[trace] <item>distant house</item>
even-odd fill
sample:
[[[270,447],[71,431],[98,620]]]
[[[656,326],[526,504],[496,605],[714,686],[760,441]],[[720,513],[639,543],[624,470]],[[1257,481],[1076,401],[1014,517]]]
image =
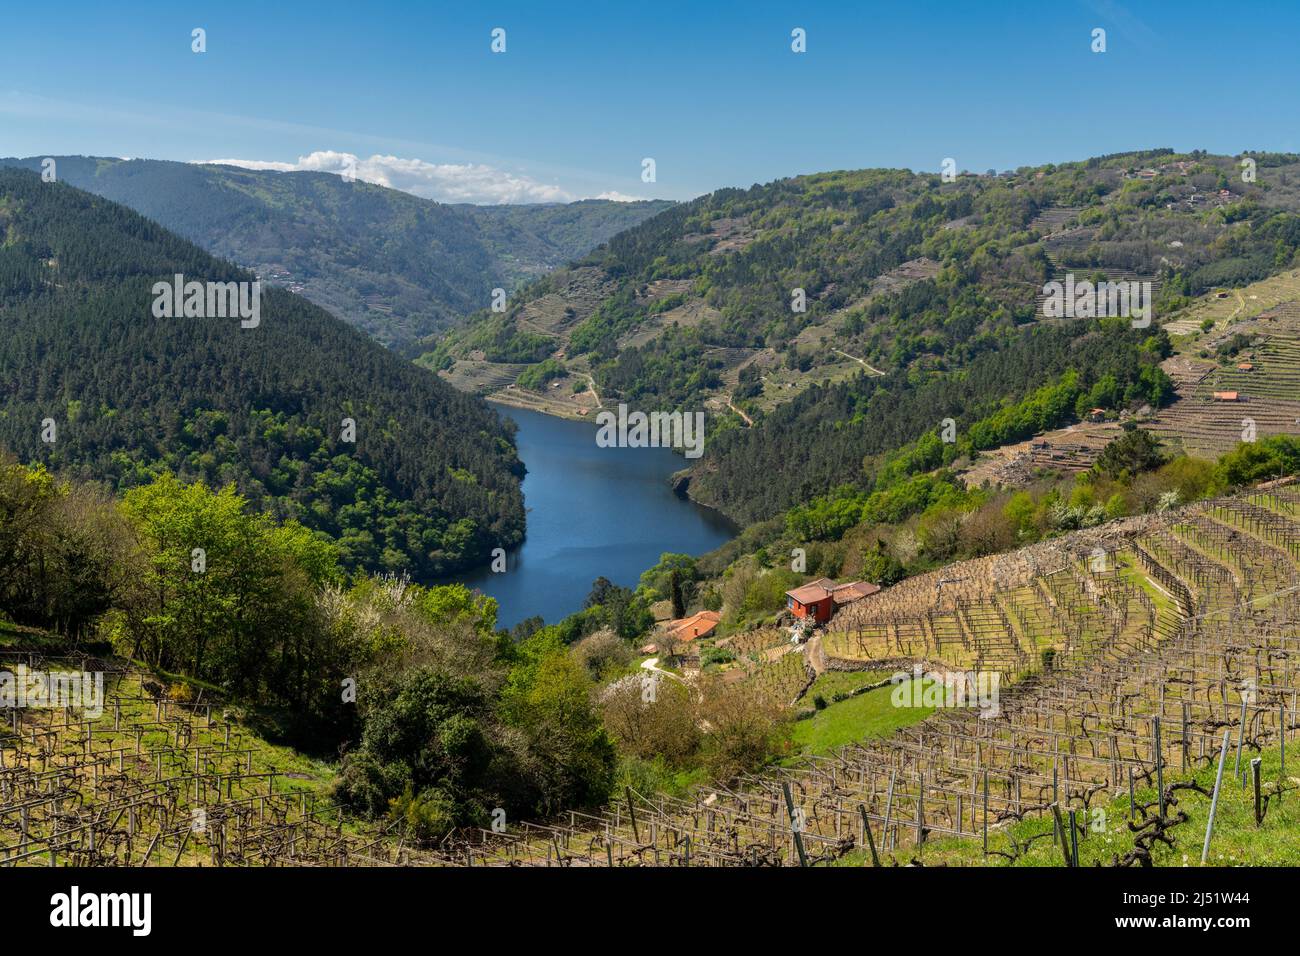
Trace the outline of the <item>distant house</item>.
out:
[[[881,589],[878,585],[863,581],[839,584],[828,578],[821,578],[786,592],[787,607],[796,618],[803,619],[811,618],[819,624],[827,623],[840,607],[875,593]]]
[[[1236,391],[1217,391],[1212,394],[1215,401],[1228,402],[1237,402],[1239,399],[1239,393]]]
[[[1101,408],[1092,408],[1088,414],[1087,419],[1091,422],[1102,422],[1105,418],[1105,409]]]
[[[715,630],[720,621],[720,613],[706,610],[682,619],[670,620],[663,625],[663,635],[665,642],[687,642],[697,639],[709,637]]]
[[[1252,371],[1254,367],[1252,363],[1248,362],[1242,362],[1237,365],[1237,369],[1241,371],[1248,372]]]

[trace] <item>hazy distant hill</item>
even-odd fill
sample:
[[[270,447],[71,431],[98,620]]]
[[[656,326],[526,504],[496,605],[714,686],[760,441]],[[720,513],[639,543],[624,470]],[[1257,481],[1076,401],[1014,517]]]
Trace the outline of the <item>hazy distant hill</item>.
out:
[[[589,252],[606,239],[672,205],[661,201],[629,203],[590,200],[569,204],[495,207],[439,204],[403,192],[359,182],[348,183],[332,173],[285,173],[152,160],[127,160],[65,156],[56,158],[58,180],[126,205],[219,256],[239,264],[326,307],[385,344],[406,352],[416,352],[416,343],[456,317],[486,306],[494,287],[511,289]],[[0,164],[39,170],[43,157],[0,159]]]
[[[155,318],[153,284],[181,272],[188,281],[249,281],[252,277],[126,208],[23,170],[0,170],[0,449],[72,476],[102,479],[119,488],[144,482],[164,468],[215,487],[232,482],[259,506],[281,518],[291,517],[338,538],[350,565],[427,575],[478,563],[495,546],[509,547],[522,538],[524,518],[519,482],[522,473],[509,430],[481,401],[454,390],[305,299],[279,289],[264,290],[259,325],[242,329],[239,318]],[[355,443],[344,439],[343,419],[355,420]],[[52,444],[41,433],[46,418],[57,428]]]

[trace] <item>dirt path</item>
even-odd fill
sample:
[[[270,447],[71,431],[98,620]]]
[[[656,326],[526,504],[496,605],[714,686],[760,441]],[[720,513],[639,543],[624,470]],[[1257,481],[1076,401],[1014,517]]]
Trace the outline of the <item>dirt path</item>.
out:
[[[842,355],[852,360],[857,362],[870,372],[878,376],[884,377],[885,373],[875,368],[862,359],[851,355],[837,348],[833,348],[832,351]]]
[[[603,404],[597,391],[594,377],[588,373],[583,373],[587,379],[589,384],[589,387],[596,402],[595,408],[599,409],[603,408]]]
[[[729,395],[726,399],[726,404],[728,408],[740,416],[745,422],[748,427],[753,427],[754,423],[752,419],[748,415],[733,404]]]
[[[641,663],[641,667],[656,674],[665,676],[686,686],[686,681],[676,674],[658,667],[658,657],[652,657]]]
[[[1237,309],[1227,318],[1227,323],[1231,323],[1236,316],[1244,309],[1246,304],[1239,290],[1234,290],[1239,302]]]
[[[805,659],[816,675],[820,675],[826,671],[827,667],[826,657],[822,642],[822,633],[815,633],[806,644]]]

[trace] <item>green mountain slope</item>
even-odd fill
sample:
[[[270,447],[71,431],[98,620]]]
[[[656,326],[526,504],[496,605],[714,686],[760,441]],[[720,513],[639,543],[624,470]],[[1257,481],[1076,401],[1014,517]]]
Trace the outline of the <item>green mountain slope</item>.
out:
[[[278,518],[292,517],[340,539],[347,565],[428,575],[469,565],[520,540],[524,521],[519,482],[522,473],[509,430],[481,401],[455,391],[302,298],[279,289],[263,290],[259,325],[244,329],[239,318],[155,318],[153,284],[182,273],[188,281],[239,281],[253,278],[124,207],[23,171],[0,168],[0,447],[70,475],[103,479],[120,488],[142,483],[163,469],[216,486],[234,482],[242,493]],[[355,443],[345,442],[343,419],[355,420]],[[56,427],[51,444],[42,424],[48,418]]]
[[[1239,158],[1154,150],[992,175],[943,177],[900,170],[830,172],[718,192],[681,204],[619,235],[587,257],[520,290],[504,313],[476,312],[420,360],[458,384],[474,384],[518,403],[538,374],[519,380],[526,366],[548,362],[545,378],[592,376],[602,405],[705,410],[711,417],[711,445],[693,471],[692,494],[745,520],[766,517],[838,483],[870,480],[886,455],[919,440],[948,416],[962,429],[1055,383],[1073,365],[1068,338],[1109,332],[1044,317],[1039,302],[1045,282],[1065,279],[1150,281],[1154,307],[1148,337],[1170,313],[1212,288],[1245,284],[1291,267],[1300,244],[1300,156],[1256,153],[1256,177],[1244,180]],[[1168,345],[1131,335],[1104,365],[1119,380],[1102,382],[1084,365],[1065,422],[1081,397],[1094,396],[1109,409],[1162,401],[1167,387],[1150,368],[1168,353]],[[1034,432],[998,426],[999,437]],[[1051,342],[1026,336],[1055,328]]]
[[[671,205],[665,202],[622,203],[594,200],[562,205],[530,205],[499,208],[435,203],[403,192],[360,182],[349,183],[330,173],[285,173],[173,162],[64,156],[55,158],[58,180],[126,205],[214,254],[257,272],[269,281],[303,294],[389,346],[405,351],[455,318],[486,305],[495,286],[510,289],[581,256],[611,236]],[[0,164],[40,170],[43,157],[0,159]]]

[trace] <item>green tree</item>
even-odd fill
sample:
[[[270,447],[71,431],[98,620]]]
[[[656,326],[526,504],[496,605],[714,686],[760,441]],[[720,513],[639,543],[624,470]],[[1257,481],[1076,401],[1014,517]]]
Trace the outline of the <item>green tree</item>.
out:
[[[1300,439],[1287,435],[1272,435],[1251,443],[1239,443],[1235,450],[1222,457],[1216,470],[1216,483],[1223,488],[1231,488],[1257,481],[1294,474],[1300,469]]]
[[[1127,431],[1120,437],[1112,441],[1103,449],[1094,466],[1097,471],[1116,479],[1124,474],[1134,475],[1160,467],[1167,460],[1160,450],[1160,440],[1144,429],[1135,428]]]
[[[552,628],[535,634],[518,647],[519,658],[510,673],[501,698],[501,711],[507,723],[525,734],[535,773],[535,809],[544,814],[569,806],[592,806],[604,800],[612,783],[615,760],[615,750],[592,703],[592,686],[584,666],[571,655]]]
[[[895,584],[906,576],[906,570],[902,564],[888,549],[883,540],[877,538],[871,546],[865,550],[863,558],[862,575],[866,580],[884,586]]]
[[[375,815],[390,813],[405,818],[416,837],[436,840],[454,827],[485,823],[496,798],[498,758],[493,738],[491,701],[481,684],[469,678],[460,678],[429,668],[421,668],[402,674],[392,693],[368,714],[359,749],[345,759],[335,791],[342,804]]]

